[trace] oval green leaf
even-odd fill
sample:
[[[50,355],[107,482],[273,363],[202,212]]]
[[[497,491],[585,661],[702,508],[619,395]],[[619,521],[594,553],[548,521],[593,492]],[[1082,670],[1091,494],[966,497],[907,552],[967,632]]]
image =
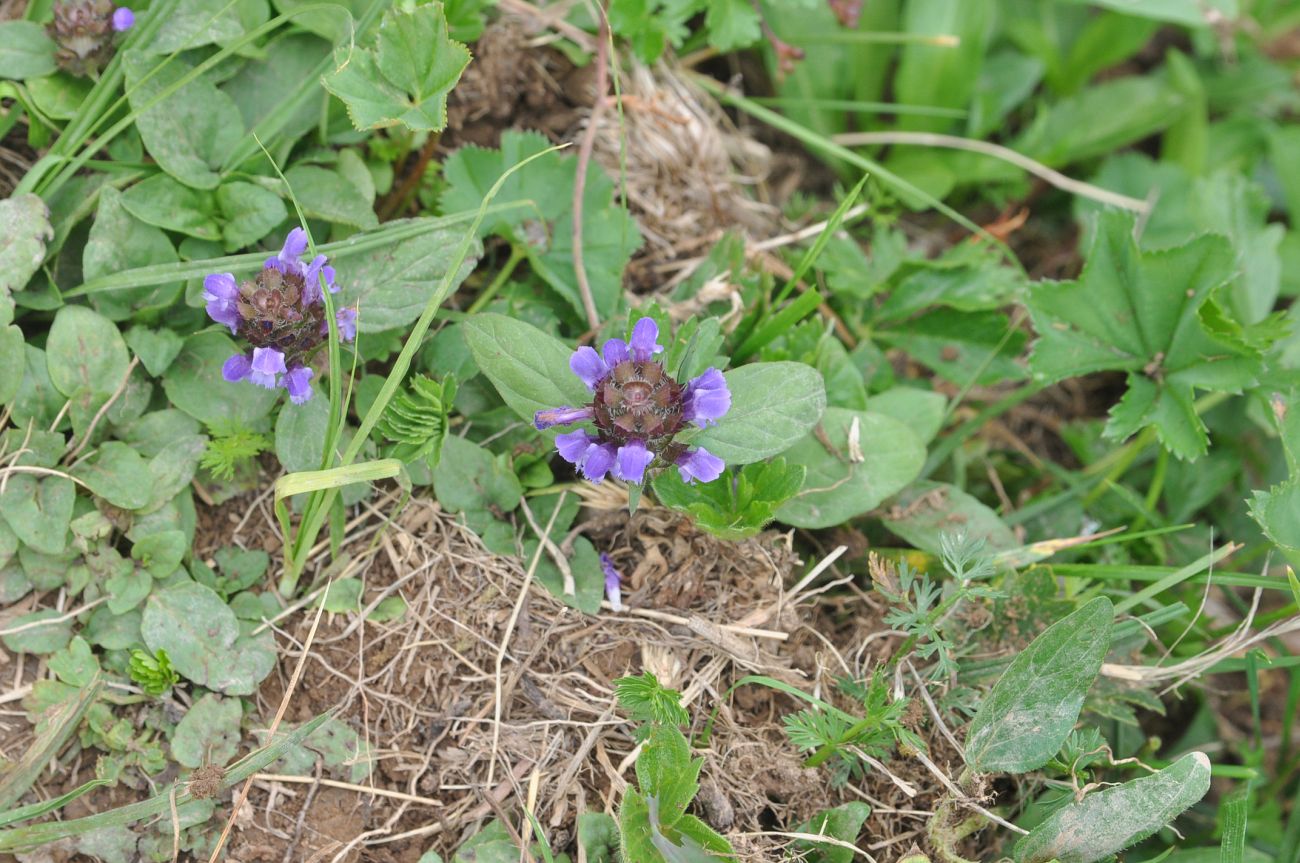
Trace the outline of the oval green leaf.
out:
[[[724,373],[732,399],[731,409],[716,425],[702,432],[691,442],[703,447],[729,464],[746,464],[780,454],[796,444],[817,424],[826,409],[826,395],[821,373],[806,364],[795,362],[751,363]]]

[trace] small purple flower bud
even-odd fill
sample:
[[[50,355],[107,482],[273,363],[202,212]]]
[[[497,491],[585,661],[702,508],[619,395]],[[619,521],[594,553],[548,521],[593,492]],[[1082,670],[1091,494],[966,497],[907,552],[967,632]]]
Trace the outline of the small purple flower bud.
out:
[[[663,347],[657,343],[658,329],[656,322],[649,317],[638,320],[633,329],[630,345],[632,359],[638,362],[646,362],[651,360],[655,354],[663,351]]]
[[[241,318],[238,308],[239,285],[230,273],[217,273],[205,276],[203,298],[207,302],[206,311],[213,320],[230,328],[232,334],[237,333]]]
[[[594,417],[593,409],[589,406],[578,408],[569,407],[568,406],[535,412],[534,426],[539,431],[558,425],[570,425],[580,422],[589,421]]]
[[[720,476],[725,466],[723,460],[701,447],[691,451],[684,453],[675,460],[682,480],[687,483],[700,482],[711,482]]]
[[[358,313],[355,308],[341,308],[336,313],[336,320],[341,340],[345,342],[352,342],[356,337],[357,331],[356,324]]]
[[[558,434],[556,438],[557,450],[561,457],[576,466],[581,466],[587,455],[598,439],[585,430],[580,429],[575,431]]]
[[[295,404],[303,404],[311,398],[313,392],[309,383],[314,371],[308,367],[300,366],[288,371],[281,380],[281,385],[288,391],[291,401]]]
[[[250,371],[247,377],[251,382],[269,389],[275,388],[277,384],[276,376],[287,371],[284,354],[280,351],[273,348],[254,348]]]
[[[587,454],[581,466],[584,476],[593,483],[598,483],[602,481],[614,465],[617,451],[613,444],[605,443],[595,443],[589,447]]]
[[[614,612],[621,612],[623,608],[621,601],[621,577],[608,554],[602,552],[599,556],[601,566],[605,576],[605,590],[607,599]]]
[[[605,342],[602,351],[603,357],[605,362],[611,369],[621,363],[630,359],[631,357],[627,343],[620,339],[610,339]]]
[[[589,390],[594,390],[598,384],[609,372],[609,367],[599,354],[592,347],[584,346],[576,350],[570,360],[570,367],[574,374],[582,380]]]
[[[113,30],[117,32],[123,32],[132,28],[135,22],[135,17],[133,12],[130,8],[124,7],[119,7],[112,14],[111,22]]]
[[[716,368],[710,368],[687,384],[683,400],[683,418],[701,427],[713,425],[730,410],[731,396],[724,377]]]
[[[619,448],[617,452],[617,460],[614,472],[617,477],[625,481],[638,484],[643,481],[645,469],[654,458],[654,454],[647,449],[644,442],[633,440]]]
[[[237,382],[247,379],[251,372],[251,361],[245,354],[234,354],[223,364],[222,371],[223,378],[228,382]]]

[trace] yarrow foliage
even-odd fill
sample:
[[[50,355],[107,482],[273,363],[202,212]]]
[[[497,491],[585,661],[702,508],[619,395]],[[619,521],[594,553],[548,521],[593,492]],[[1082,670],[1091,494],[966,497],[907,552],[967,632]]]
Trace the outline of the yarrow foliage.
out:
[[[592,347],[581,347],[571,356],[570,367],[594,395],[591,403],[581,407],[562,407],[536,412],[534,424],[538,430],[592,421],[596,433],[583,429],[559,434],[556,439],[558,454],[579,468],[587,479],[599,483],[608,473],[630,483],[641,483],[654,462],[676,466],[684,482],[711,482],[721,474],[725,462],[701,447],[692,449],[673,439],[690,422],[702,428],[715,424],[730,409],[731,397],[722,373],[713,367],[683,385],[672,379],[656,355],[662,352],[657,325],[651,318],[641,318],[634,327],[630,343],[617,338],[606,341],[600,354]]]
[[[213,273],[203,280],[207,315],[250,343],[252,351],[232,355],[222,367],[223,377],[229,382],[246,381],[268,388],[286,388],[293,404],[305,403],[312,395],[310,381],[314,373],[308,362],[328,338],[328,327],[321,278],[332,294],[338,291],[334,271],[324,255],[317,255],[309,264],[302,261],[307,248],[307,233],[301,228],[293,228],[279,253],[266,261],[262,270],[252,279],[239,284],[231,273]],[[355,339],[357,311],[351,307],[337,310],[335,317],[342,341]]]
[[[53,18],[46,28],[57,47],[54,58],[61,69],[76,76],[94,76],[105,67],[111,58],[114,34],[126,31],[135,24],[135,15],[128,7],[115,7],[110,0],[61,0],[53,5]]]

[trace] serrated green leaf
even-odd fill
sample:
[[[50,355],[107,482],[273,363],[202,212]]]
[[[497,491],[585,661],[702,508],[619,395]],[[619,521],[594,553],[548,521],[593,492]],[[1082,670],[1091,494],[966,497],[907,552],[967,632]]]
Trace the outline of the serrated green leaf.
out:
[[[1018,654],[986,697],[966,733],[966,760],[971,769],[980,772],[1000,771],[1022,773],[1042,767],[1059,750],[1077,721],[1085,696],[1096,677],[1108,649],[1115,610],[1109,599],[1099,596],[1042,632],[1025,650]]]
[[[1203,321],[1201,311],[1212,291],[1224,284],[1233,272],[1235,253],[1223,237],[1204,235],[1182,246],[1157,252],[1140,252],[1132,238],[1132,217],[1108,211],[1100,217],[1095,241],[1080,279],[1071,283],[1034,285],[1027,300],[1038,334],[1030,364],[1039,380],[1054,380],[1100,370],[1127,371],[1130,392],[1112,412],[1106,433],[1109,437],[1124,438],[1149,425],[1155,428],[1166,448],[1181,458],[1194,458],[1206,452],[1207,436],[1191,405],[1195,388],[1234,392],[1253,383],[1259,369],[1259,354],[1250,348],[1216,338]]]
[[[1054,859],[1062,863],[1091,863],[1114,854],[1155,833],[1204,796],[1210,787],[1211,766],[1208,757],[1200,752],[1193,752],[1154,774],[1088,794],[1081,803],[1071,803],[1058,810],[1016,843],[1012,854],[1016,863],[1043,863]]]

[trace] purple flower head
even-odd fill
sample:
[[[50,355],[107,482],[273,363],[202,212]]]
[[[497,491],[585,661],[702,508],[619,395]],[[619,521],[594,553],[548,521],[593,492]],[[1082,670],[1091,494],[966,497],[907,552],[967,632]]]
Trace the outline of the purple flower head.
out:
[[[311,368],[299,366],[289,370],[283,377],[281,383],[288,392],[292,403],[301,404],[309,400],[313,394],[309,382],[314,373]]]
[[[271,390],[277,386],[277,375],[287,371],[284,354],[273,348],[254,348],[250,370],[247,378],[253,383]]]
[[[681,478],[685,483],[702,482],[711,482],[720,476],[725,466],[722,459],[710,453],[705,449],[700,447],[693,450],[684,452],[677,457],[675,461]]]
[[[535,428],[540,431],[558,425],[571,425],[579,422],[588,421],[593,418],[593,412],[591,407],[575,408],[565,406],[558,408],[540,411],[536,412],[534,422]]]
[[[701,427],[713,425],[730,410],[731,396],[724,377],[721,372],[714,368],[710,368],[687,384],[683,402],[683,418]]]
[[[605,576],[605,590],[607,599],[613,611],[619,612],[623,610],[621,599],[621,577],[609,555],[603,552],[599,556],[602,569]]]
[[[113,13],[111,19],[111,25],[114,31],[119,32],[123,32],[132,28],[135,22],[135,16],[132,10],[126,7],[118,7]]]
[[[642,318],[635,323],[629,343],[615,338],[605,342],[599,354],[593,347],[579,347],[570,358],[570,368],[592,394],[591,403],[576,407],[566,406],[535,412],[534,425],[539,430],[591,421],[595,432],[581,429],[556,436],[557,451],[566,460],[575,465],[587,479],[597,483],[610,474],[623,481],[638,484],[646,481],[648,471],[675,465],[686,482],[710,481],[720,475],[724,466],[722,460],[702,449],[692,450],[673,439],[690,422],[702,427],[715,424],[730,408],[731,398],[723,373],[712,367],[686,384],[674,380],[657,356],[665,350],[658,342],[659,330],[652,318]]]
[[[204,291],[202,296],[206,303],[207,314],[215,321],[229,327],[232,333],[237,333],[241,318],[238,307],[239,285],[230,273],[218,273],[206,276],[204,280]]]
[[[311,398],[312,359],[327,342],[329,326],[320,281],[332,292],[337,292],[336,273],[324,255],[317,255],[309,264],[301,260],[308,249],[307,231],[298,226],[289,232],[278,254],[269,258],[255,276],[239,284],[230,273],[215,273],[205,277],[203,297],[208,315],[248,343],[252,351],[231,358],[223,369],[223,376],[230,382],[245,380],[267,388],[284,387],[296,405]],[[342,341],[356,339],[357,309],[341,308],[334,313]]]

